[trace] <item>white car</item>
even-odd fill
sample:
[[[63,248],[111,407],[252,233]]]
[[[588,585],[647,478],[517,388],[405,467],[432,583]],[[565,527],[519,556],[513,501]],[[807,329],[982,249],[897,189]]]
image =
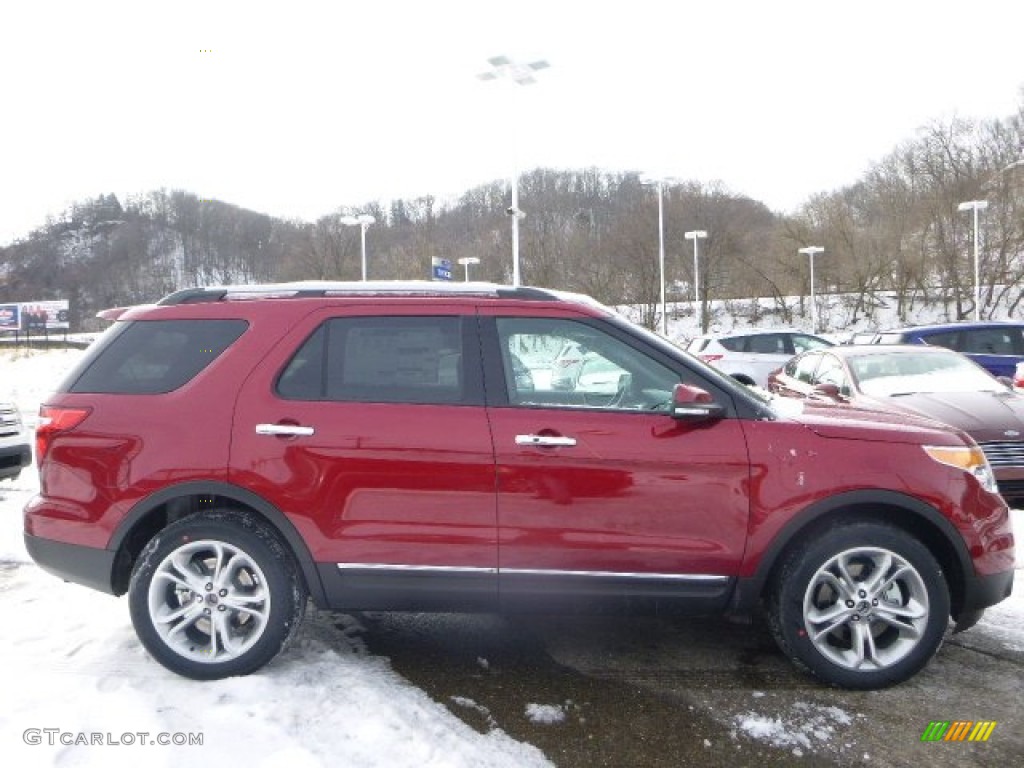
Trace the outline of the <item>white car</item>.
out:
[[[15,480],[20,474],[22,469],[31,463],[32,457],[31,447],[22,422],[19,411],[13,403],[5,402],[0,402],[0,480],[8,479]]]
[[[769,329],[765,330],[749,330],[732,334],[698,336],[687,345],[687,351],[748,386],[766,387],[768,374],[781,367],[796,354],[814,348],[834,346],[829,340],[800,331]]]

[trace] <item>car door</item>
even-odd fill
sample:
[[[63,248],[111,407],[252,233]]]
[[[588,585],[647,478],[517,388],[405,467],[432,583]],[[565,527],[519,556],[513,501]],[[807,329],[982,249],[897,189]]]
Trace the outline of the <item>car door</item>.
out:
[[[475,317],[435,302],[420,305],[405,303],[370,312],[365,304],[317,311],[296,326],[250,376],[238,396],[229,479],[261,496],[287,515],[309,545],[331,600],[336,607],[394,609],[494,608],[497,558],[493,452],[490,431],[483,405],[481,369]]]
[[[487,370],[488,414],[494,439],[497,470],[500,595],[502,607],[509,610],[557,605],[572,610],[593,602],[618,602],[620,607],[651,600],[686,607],[720,607],[744,553],[749,505],[750,470],[743,430],[737,418],[692,426],[672,419],[666,411],[673,387],[683,379],[711,388],[727,408],[732,402],[683,363],[644,347],[618,328],[597,321],[557,315],[545,317],[496,316],[482,323],[488,366]],[[570,339],[621,371],[614,393],[602,381],[566,392],[549,386],[551,357]],[[518,392],[508,361],[516,354],[532,370],[533,389]]]

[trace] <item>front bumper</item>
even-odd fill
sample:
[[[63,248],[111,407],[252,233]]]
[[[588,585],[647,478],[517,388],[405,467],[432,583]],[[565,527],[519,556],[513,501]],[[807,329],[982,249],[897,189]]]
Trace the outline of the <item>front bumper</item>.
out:
[[[984,576],[974,575],[965,578],[963,600],[954,618],[957,623],[956,631],[961,631],[968,628],[976,623],[984,609],[1000,602],[1010,596],[1013,587],[1014,571],[1010,570],[1003,572]]]

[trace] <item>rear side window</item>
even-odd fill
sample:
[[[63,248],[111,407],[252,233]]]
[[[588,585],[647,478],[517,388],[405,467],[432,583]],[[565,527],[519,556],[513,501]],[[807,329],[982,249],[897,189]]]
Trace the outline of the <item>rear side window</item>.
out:
[[[60,391],[74,393],[132,394],[161,394],[175,390],[194,378],[245,332],[248,325],[244,320],[163,320],[126,322],[122,329],[104,339],[66,379]]]
[[[960,351],[970,354],[1009,355],[1014,356],[1024,354],[1024,343],[1020,328],[988,328],[964,330],[963,334],[962,347]]]
[[[726,350],[734,352],[739,352],[743,351],[747,337],[743,336],[736,336],[738,337],[724,338],[720,338],[718,341]]]
[[[746,351],[758,354],[792,354],[792,349],[786,342],[786,336],[781,334],[763,334],[747,337],[747,342]]]
[[[452,316],[408,317],[382,317],[335,318],[324,323],[297,351],[278,378],[277,393],[285,399],[430,404],[462,403],[465,399],[462,323],[461,318]]]

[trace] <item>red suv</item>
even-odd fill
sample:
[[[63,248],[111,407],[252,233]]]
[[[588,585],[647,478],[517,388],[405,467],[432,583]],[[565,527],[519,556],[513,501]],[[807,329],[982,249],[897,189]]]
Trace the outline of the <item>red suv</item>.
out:
[[[189,678],[210,679],[253,672],[280,653],[300,622],[309,597],[319,608],[412,611],[643,611],[750,616],[763,607],[780,648],[802,668],[835,685],[872,689],[905,680],[926,665],[945,635],[950,615],[962,630],[1011,591],[1015,549],[1007,511],[984,456],[967,434],[931,421],[789,403],[783,413],[740,384],[583,296],[476,284],[302,284],[189,290],[170,295],[158,304],[104,313],[116,321],[42,408],[36,443],[42,490],[25,508],[25,544],[38,563],[60,577],[127,598],[141,643],[166,667]],[[579,379],[570,390],[552,386],[552,361],[572,341],[615,379]]]

